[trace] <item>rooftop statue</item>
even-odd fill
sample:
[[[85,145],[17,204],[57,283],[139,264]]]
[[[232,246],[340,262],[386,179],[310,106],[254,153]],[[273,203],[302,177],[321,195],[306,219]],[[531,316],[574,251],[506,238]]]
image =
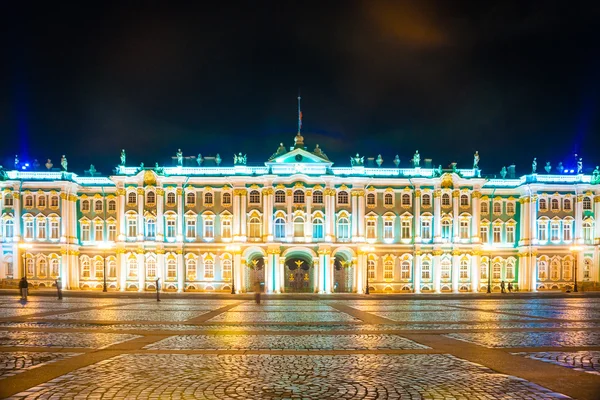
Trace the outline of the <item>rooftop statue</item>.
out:
[[[537,168],[537,158],[534,158],[532,164],[532,174],[536,174]]]
[[[436,174],[437,172],[437,176],[441,176],[443,172],[442,167],[442,165],[440,164],[437,169]]]
[[[89,170],[90,175],[93,176],[95,175],[97,171],[94,165],[92,164],[91,163]]]
[[[3,166],[1,164],[0,167],[0,180],[5,180],[9,177],[8,176]]]
[[[62,155],[61,160],[61,165],[64,171],[67,171],[68,163],[67,159],[65,155]]]
[[[33,166],[34,170],[38,171],[40,166],[40,164],[38,160],[36,159],[34,159]]]
[[[182,166],[183,164],[183,155],[181,149],[178,149],[177,153],[176,154],[178,166]]]
[[[480,157],[477,150],[474,155],[473,168],[474,169],[478,169],[478,165],[480,160]]]
[[[592,174],[592,183],[595,184],[600,184],[600,166],[596,166]]]
[[[18,169],[19,160],[18,155],[15,155],[14,164],[15,169]]]
[[[234,165],[246,165],[247,160],[246,155],[242,155],[241,151],[238,155],[235,155],[234,153]]]
[[[284,143],[280,143],[280,144],[276,152],[277,155],[280,155],[286,153],[286,149],[284,145],[282,144]]]
[[[323,154],[321,148],[320,149],[319,144],[316,144],[316,146],[313,152],[314,154],[319,156],[323,156]]]
[[[413,157],[413,164],[415,168],[420,166],[420,156],[418,150],[417,150]]]
[[[121,150],[120,158],[121,166],[125,166],[126,162],[126,153],[124,149]]]
[[[218,167],[222,161],[222,160],[219,153],[218,152],[215,158],[215,161],[217,165]]]
[[[200,166],[201,166],[204,160],[201,154],[199,153],[196,160],[199,167]]]
[[[379,154],[376,160],[376,162],[379,168],[380,166],[381,168],[382,162],[383,164],[383,159],[381,155],[382,154]]]
[[[507,174],[507,170],[505,166],[503,166],[500,172],[500,174],[503,180],[504,179],[505,179]]]
[[[562,174],[564,170],[564,167],[562,162],[559,162],[557,168],[557,169],[560,175],[561,174]]]
[[[578,158],[580,159],[577,162],[577,174],[582,174],[583,172],[583,167],[582,158]]]
[[[364,164],[364,156],[362,157],[361,158],[357,152],[356,156],[352,157],[351,158],[351,165],[354,166],[363,166]]]
[[[549,174],[551,172],[552,166],[551,168],[551,163],[549,162],[547,162],[545,168],[544,166],[545,171]]]
[[[396,167],[399,167],[400,161],[400,159],[398,155],[396,155],[393,161]]]
[[[45,167],[49,170],[51,170],[53,166],[53,162],[52,164],[51,159],[47,159],[47,161],[45,165]]]

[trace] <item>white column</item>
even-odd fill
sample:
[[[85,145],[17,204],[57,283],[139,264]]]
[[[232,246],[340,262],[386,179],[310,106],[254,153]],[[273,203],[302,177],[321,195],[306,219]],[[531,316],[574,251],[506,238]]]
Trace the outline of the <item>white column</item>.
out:
[[[307,190],[306,195],[306,217],[304,234],[306,242],[311,242],[312,240],[312,190]]]
[[[418,294],[421,293],[421,261],[422,259],[421,252],[416,250],[413,265],[414,263],[414,274],[413,279],[414,289],[414,293]]]
[[[247,235],[247,191],[244,189],[240,191],[240,214],[239,212],[240,230],[241,240],[245,242]]]
[[[177,279],[178,283],[177,292],[180,293],[184,291],[185,275],[185,271],[183,259],[183,254],[182,250],[178,249],[177,252]]]
[[[120,291],[123,292],[126,290],[126,285],[127,273],[126,262],[125,258],[124,249],[118,247],[117,252],[117,266],[118,270],[119,288]]]
[[[530,279],[530,290],[533,292],[537,292],[537,254],[535,251],[532,255],[530,263],[531,268],[529,270],[531,278]]]
[[[232,221],[233,225],[232,230],[233,228],[233,240],[238,242],[240,235],[240,212],[241,214],[240,207],[240,189],[234,189],[233,194],[233,205],[232,209],[233,219]]]
[[[358,253],[357,264],[355,265],[356,275],[355,290],[357,294],[363,294],[365,289],[366,275],[366,256],[362,251]]]
[[[327,293],[325,294],[331,293],[331,286],[329,274],[330,266],[329,267],[330,259],[330,251],[326,250],[319,250],[319,262],[320,268],[319,275],[320,273],[319,280],[320,287],[319,289],[319,293]]]
[[[145,261],[145,257],[143,252],[139,252],[136,256],[137,257],[138,269],[138,291],[141,292],[145,291],[146,274]]]
[[[415,190],[414,203],[414,212],[415,216],[414,223],[414,231],[415,243],[421,243],[421,225],[420,221],[421,203],[421,191],[417,186]]]
[[[334,271],[335,269],[334,264],[335,258],[332,256],[328,256],[328,285],[328,293],[333,293],[334,291],[334,281],[335,283],[334,275]]]
[[[433,252],[433,273],[434,293],[441,293],[441,258],[442,250],[437,250]]]
[[[358,207],[357,192],[353,190],[352,192],[351,190],[351,215],[352,241],[355,242],[358,235],[358,213],[357,211]]]
[[[579,244],[583,244],[583,232],[582,228],[583,218],[583,195],[579,194],[574,197],[575,205],[575,232],[574,243]]]
[[[597,194],[594,198],[594,214],[595,222],[594,227],[595,225],[594,243],[596,244],[600,244],[600,194]]]
[[[529,223],[529,233],[528,238],[536,244],[538,239],[537,234],[538,234],[537,227],[537,208],[538,196],[534,194],[531,198],[529,205],[528,221]],[[535,265],[532,260],[531,265],[533,266]]]
[[[117,208],[118,230],[118,238],[117,236],[118,241],[124,241],[126,236],[126,232],[125,203],[125,188],[118,188],[116,194],[117,192]]]
[[[13,192],[13,201],[14,223],[14,231],[13,242],[19,242],[21,237],[21,206],[20,193],[17,192]],[[15,254],[17,253],[12,253]]]
[[[519,290],[526,290],[529,286],[529,279],[531,275],[529,271],[529,258],[527,253],[519,253],[518,266],[518,271],[517,284]]]
[[[79,289],[79,252],[75,250],[72,250],[70,255],[68,255],[69,259],[70,267],[70,280],[69,285],[70,289]]]
[[[273,224],[274,202],[274,189],[269,187],[268,191],[267,200],[268,210],[267,231],[268,241],[273,241]]]
[[[265,279],[265,293],[270,294],[268,293],[273,293],[273,287],[275,283],[273,279],[273,270],[277,267],[273,263],[273,258],[272,254],[268,254],[264,257]]]
[[[459,256],[458,251],[455,250],[453,253],[452,262],[452,274],[451,279],[452,283],[452,292],[455,293],[459,293],[459,270],[460,260]]]
[[[13,260],[13,279],[20,279],[23,275],[23,264],[22,251],[18,246],[21,236],[21,216],[20,197],[20,193],[13,192],[13,211],[14,215],[13,217],[14,227],[12,248]],[[62,218],[63,223],[66,223],[65,218]]]
[[[335,190],[329,188],[324,190],[325,204],[325,211],[326,215],[325,227],[326,241],[330,242],[334,240],[334,224],[335,220],[334,209],[335,211],[334,202]],[[321,261],[320,266],[325,269],[325,265]]]
[[[164,210],[164,188],[157,188],[156,192],[157,200],[157,204],[156,227],[156,242],[164,242],[164,216],[163,218]]]
[[[285,275],[286,271],[285,268],[285,264],[286,258],[281,256],[277,252],[276,256],[278,271],[278,281],[279,293],[281,293],[285,292]]]
[[[459,216],[460,212],[459,207],[459,201],[460,191],[455,189],[452,193],[453,211],[453,242],[460,242],[459,229],[459,223],[460,221]]]
[[[242,274],[243,274],[241,258],[241,252],[234,252],[233,259],[233,278],[235,286],[235,293],[238,294],[244,292],[245,288],[241,287],[243,286]]]
[[[69,269],[69,265],[67,251],[65,250],[61,250],[60,274],[60,278],[62,287],[62,289],[69,289],[69,280],[70,280],[69,276],[70,272]]]
[[[290,243],[293,239],[294,231],[292,215],[293,198],[293,194],[291,189],[286,189],[286,213],[287,211],[286,218],[286,240]]]
[[[525,245],[529,245],[531,240],[530,233],[530,205],[528,197],[521,197],[519,201],[521,212],[520,225],[519,229],[520,233],[520,238],[521,242]]]
[[[182,188],[178,187],[177,190],[177,210],[176,233],[176,242],[183,242],[183,223],[184,215],[183,208],[185,200],[185,194]]]
[[[441,243],[442,240],[441,235],[441,191],[438,189],[436,189],[433,194],[434,200],[434,218],[433,223],[434,239],[434,243]]]
[[[480,266],[481,257],[479,252],[475,252],[471,259],[471,270],[470,274],[471,286],[471,291],[475,293],[479,291]]]
[[[358,234],[361,242],[365,242],[365,190],[360,190],[358,198]]]
[[[144,195],[145,191],[144,191],[143,187],[138,187],[137,192],[137,205],[138,211],[137,209],[138,217],[138,241],[143,241],[144,239],[144,199]]]
[[[160,249],[162,250],[157,250],[157,267],[156,278],[157,278],[161,279],[160,280],[159,284],[161,288],[161,292],[163,287],[164,288],[166,272],[165,271],[164,250]]]
[[[273,216],[273,208],[270,203],[270,197],[269,193],[273,190],[270,188],[263,188],[262,192],[263,200],[263,217],[264,215],[263,222],[263,241],[273,241],[272,233],[270,236],[271,229],[270,231],[270,225],[272,224]]]
[[[480,243],[479,233],[480,235],[480,219],[481,221],[480,212],[480,202],[481,192],[477,190],[473,190],[471,198],[472,204],[472,210],[471,233],[471,243]]]
[[[314,258],[313,259],[314,277],[313,284],[313,292],[315,293],[319,293],[320,281],[321,277],[320,270],[320,257],[316,257]]]

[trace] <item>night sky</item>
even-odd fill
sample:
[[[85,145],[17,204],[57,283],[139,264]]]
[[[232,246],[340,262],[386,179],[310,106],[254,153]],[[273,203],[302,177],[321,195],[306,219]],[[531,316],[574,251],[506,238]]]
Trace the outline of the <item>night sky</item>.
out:
[[[10,167],[15,153],[23,160],[51,158],[56,167],[65,153],[71,169],[81,174],[92,163],[106,175],[118,164],[121,147],[127,149],[129,165],[165,163],[180,147],[185,155],[219,155],[231,166],[234,152],[248,153],[248,164],[262,164],[282,143],[291,147],[297,124],[297,93],[301,91],[305,143],[311,152],[317,142],[337,166],[348,166],[350,155],[382,156],[389,168],[396,153],[406,168],[415,150],[443,167],[456,160],[462,168],[471,168],[473,151],[479,150],[483,174],[497,173],[503,165],[516,164],[518,173],[529,173],[532,157],[537,157],[540,171],[546,161],[570,163],[575,152],[583,156],[586,173],[600,162],[599,90],[600,84],[599,6],[591,2],[537,1],[422,1],[408,2],[349,1],[205,2],[173,8],[130,1],[130,6],[75,6],[54,1],[49,5],[3,5],[2,61],[0,65],[0,154],[5,167]]]

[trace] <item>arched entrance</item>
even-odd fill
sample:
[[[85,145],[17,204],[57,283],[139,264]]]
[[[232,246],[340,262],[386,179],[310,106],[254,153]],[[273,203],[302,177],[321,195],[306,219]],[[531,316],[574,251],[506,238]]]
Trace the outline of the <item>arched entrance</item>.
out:
[[[310,254],[302,253],[295,253],[286,257],[284,267],[284,274],[285,292],[300,293],[309,293],[314,291],[314,270],[312,258]]]
[[[334,260],[334,282],[333,289],[335,293],[348,293],[353,292],[354,280],[354,271],[355,267],[351,254],[342,251],[335,253]]]
[[[264,259],[261,255],[257,254],[252,256],[247,260],[246,267],[246,280],[245,284],[247,292],[255,292],[257,287],[259,287],[261,292],[265,292],[265,264]]]

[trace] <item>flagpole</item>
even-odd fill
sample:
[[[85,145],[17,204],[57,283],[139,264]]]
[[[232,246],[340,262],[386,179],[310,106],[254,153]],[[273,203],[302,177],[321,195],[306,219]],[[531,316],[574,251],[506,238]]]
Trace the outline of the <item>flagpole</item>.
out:
[[[301,103],[301,97],[299,93],[298,98],[298,134],[302,133],[301,132],[302,124],[302,120]]]

